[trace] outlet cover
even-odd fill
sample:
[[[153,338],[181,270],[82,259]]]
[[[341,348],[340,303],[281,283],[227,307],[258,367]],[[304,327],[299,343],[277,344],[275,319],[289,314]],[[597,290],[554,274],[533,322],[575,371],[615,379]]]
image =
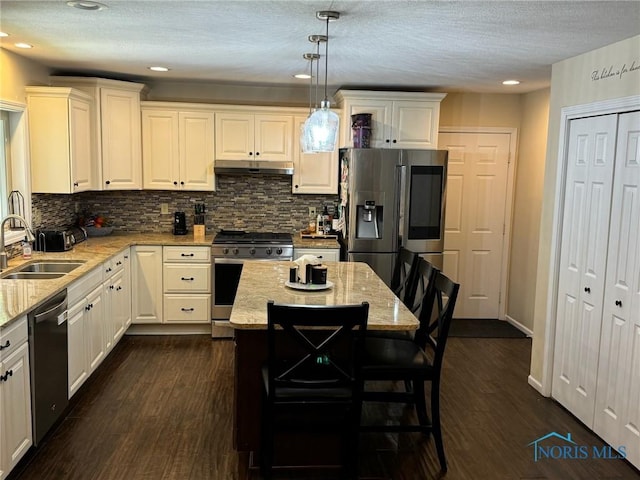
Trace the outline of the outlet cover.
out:
[[[168,214],[169,212],[168,203],[162,203],[160,204],[161,210],[161,214]]]
[[[316,212],[316,207],[310,207],[308,208],[309,212],[309,216],[311,216],[315,217],[317,213]]]

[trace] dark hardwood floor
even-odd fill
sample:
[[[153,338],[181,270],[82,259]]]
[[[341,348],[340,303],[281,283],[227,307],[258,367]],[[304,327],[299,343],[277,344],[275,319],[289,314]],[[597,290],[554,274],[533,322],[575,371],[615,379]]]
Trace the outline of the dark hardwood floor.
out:
[[[259,480],[258,471],[248,468],[249,456],[237,454],[232,448],[233,342],[202,336],[178,336],[156,337],[125,336],[106,360],[75,396],[67,416],[37,450],[31,452],[11,476],[12,480],[109,479],[128,479]],[[440,474],[433,441],[426,441],[418,434],[367,434],[362,436],[360,465],[361,479],[422,480],[439,478],[472,480],[529,479],[639,479],[640,473],[623,460],[591,459],[542,459],[535,462],[530,442],[552,431],[565,435],[569,432],[578,445],[603,446],[603,442],[554,401],[542,397],[527,384],[531,344],[529,339],[493,339],[451,338],[447,347],[442,393],[442,412],[445,446],[450,470],[443,478]],[[401,410],[380,411],[380,407],[366,407],[365,415],[399,415]],[[288,472],[282,478],[332,478],[326,473],[305,476]]]

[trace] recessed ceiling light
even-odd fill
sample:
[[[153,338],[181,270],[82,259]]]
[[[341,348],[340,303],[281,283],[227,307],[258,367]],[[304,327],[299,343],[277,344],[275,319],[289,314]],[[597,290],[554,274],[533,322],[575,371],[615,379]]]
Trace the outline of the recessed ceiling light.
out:
[[[93,11],[100,10],[108,8],[106,5],[96,2],[85,0],[79,0],[75,1],[68,1],[66,5],[83,10],[89,10]]]
[[[169,68],[161,66],[150,66],[152,67],[148,67],[148,69],[153,71],[160,72],[166,72],[170,70]]]
[[[303,73],[304,74],[295,74],[294,77],[298,79],[310,79],[311,77],[311,75]]]
[[[31,44],[20,42],[14,44],[16,47],[24,49],[29,49],[34,47]]]
[[[9,35],[9,34],[4,32],[0,32],[0,37],[8,37]]]
[[[506,80],[501,83],[504,85],[516,85],[520,84],[520,81],[518,80]]]

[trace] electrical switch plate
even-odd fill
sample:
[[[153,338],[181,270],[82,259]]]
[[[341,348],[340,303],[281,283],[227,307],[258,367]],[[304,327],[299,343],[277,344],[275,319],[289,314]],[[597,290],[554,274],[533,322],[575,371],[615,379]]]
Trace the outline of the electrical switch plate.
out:
[[[166,203],[162,203],[160,204],[161,210],[161,214],[168,214],[169,212],[168,204]]]
[[[316,215],[316,208],[314,207],[309,207],[309,216],[311,216],[315,217]]]

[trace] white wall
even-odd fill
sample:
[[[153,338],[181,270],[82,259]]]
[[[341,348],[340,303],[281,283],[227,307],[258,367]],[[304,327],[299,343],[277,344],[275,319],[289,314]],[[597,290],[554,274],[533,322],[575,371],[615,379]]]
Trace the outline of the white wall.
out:
[[[553,217],[556,200],[555,195],[558,179],[558,155],[561,111],[563,107],[589,104],[598,101],[620,98],[640,94],[640,35],[558,63],[553,65],[549,114],[549,136],[547,144],[540,232],[534,313],[534,335],[531,361],[530,382],[540,388],[544,393],[548,393],[548,383],[545,375],[548,359],[545,353],[545,344],[549,349],[549,343],[545,342],[548,335],[551,339],[555,332],[547,331],[547,313],[553,294],[549,287],[554,284],[553,274],[552,255],[555,247],[552,243]],[[602,75],[603,70],[607,72],[612,71],[612,76]],[[630,70],[633,64],[635,70]]]
[[[0,48],[0,98],[6,101],[21,103],[26,105],[26,95],[24,87],[28,85],[47,85],[48,81],[49,69],[37,63],[15,54],[4,49]]]

